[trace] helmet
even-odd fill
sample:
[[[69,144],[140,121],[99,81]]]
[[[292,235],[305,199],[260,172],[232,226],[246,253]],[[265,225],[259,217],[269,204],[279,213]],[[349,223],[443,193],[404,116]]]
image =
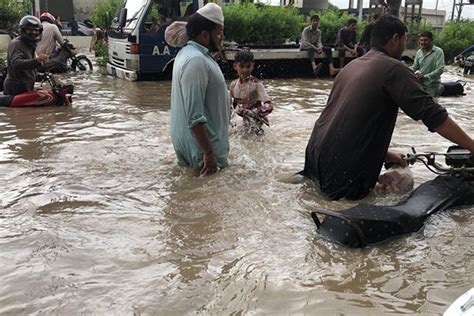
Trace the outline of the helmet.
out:
[[[52,24],[55,24],[56,19],[55,18],[53,15],[47,12],[45,12],[41,14],[40,19],[41,22],[48,22]]]
[[[19,24],[20,28],[20,37],[34,44],[35,44],[41,40],[41,35],[43,30],[43,26],[42,26],[40,21],[37,17],[29,15],[25,16],[21,19]],[[26,30],[28,29],[34,29],[38,30],[39,34],[37,35],[33,35],[29,34]]]

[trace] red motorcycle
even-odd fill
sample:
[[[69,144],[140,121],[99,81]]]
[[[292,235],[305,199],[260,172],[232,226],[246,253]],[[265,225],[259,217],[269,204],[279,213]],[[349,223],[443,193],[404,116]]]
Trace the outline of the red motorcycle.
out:
[[[74,91],[73,85],[64,85],[58,82],[51,73],[45,73],[41,75],[42,83],[48,82],[52,89],[42,89],[26,92],[15,96],[7,95],[0,95],[0,107],[28,107],[51,106],[69,106],[72,102],[72,95]]]

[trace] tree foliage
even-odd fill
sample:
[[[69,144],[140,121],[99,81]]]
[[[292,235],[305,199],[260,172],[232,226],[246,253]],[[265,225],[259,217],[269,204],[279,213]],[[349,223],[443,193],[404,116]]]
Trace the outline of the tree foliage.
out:
[[[28,10],[31,8],[32,2],[31,0],[26,0],[19,4],[16,0],[0,0],[0,29],[11,31],[17,30],[19,20],[24,16],[28,14]]]
[[[124,1],[125,0],[101,0],[97,5],[94,13],[91,18],[91,19],[95,26],[100,28],[104,30],[108,29],[111,25],[114,18],[121,7]]]
[[[468,47],[474,43],[474,21],[470,20],[460,20],[459,22],[455,21],[448,22],[445,26],[442,31],[436,34],[435,33],[434,44],[442,48],[444,52],[446,61],[448,62],[452,62],[455,56],[456,56],[464,49]]]

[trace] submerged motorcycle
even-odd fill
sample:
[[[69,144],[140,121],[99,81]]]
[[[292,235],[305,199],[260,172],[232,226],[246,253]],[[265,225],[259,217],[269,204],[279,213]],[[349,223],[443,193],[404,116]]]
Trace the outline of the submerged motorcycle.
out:
[[[312,218],[316,225],[319,233],[328,240],[354,248],[360,248],[372,244],[382,242],[395,237],[418,231],[430,215],[454,207],[474,205],[474,158],[469,151],[457,146],[448,147],[447,153],[416,153],[413,148],[413,153],[407,155],[406,159],[408,163],[422,162],[431,171],[439,175],[435,179],[422,184],[402,203],[392,206],[386,206],[362,204],[338,212],[321,209],[317,209],[311,213]],[[446,166],[439,164],[435,159],[444,155]],[[319,218],[324,214],[324,220]]]
[[[61,47],[56,49],[53,53],[50,59],[44,63],[44,67],[45,71],[55,73],[64,73],[70,71],[92,71],[93,67],[92,63],[87,56],[83,55],[77,55],[75,52],[75,47],[65,38],[64,43]]]
[[[74,91],[73,85],[65,85],[56,80],[53,74],[49,73],[45,73],[40,75],[42,79],[41,85],[47,82],[50,85],[51,89],[42,89],[26,92],[15,96],[7,95],[0,95],[0,107],[24,107],[57,106],[69,106],[72,102],[72,95]]]

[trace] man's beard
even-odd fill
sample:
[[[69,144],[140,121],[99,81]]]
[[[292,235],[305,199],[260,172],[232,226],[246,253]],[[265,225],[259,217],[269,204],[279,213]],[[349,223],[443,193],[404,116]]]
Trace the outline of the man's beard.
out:
[[[209,50],[212,52],[220,52],[222,49],[222,44],[215,41],[211,35],[209,42]]]

